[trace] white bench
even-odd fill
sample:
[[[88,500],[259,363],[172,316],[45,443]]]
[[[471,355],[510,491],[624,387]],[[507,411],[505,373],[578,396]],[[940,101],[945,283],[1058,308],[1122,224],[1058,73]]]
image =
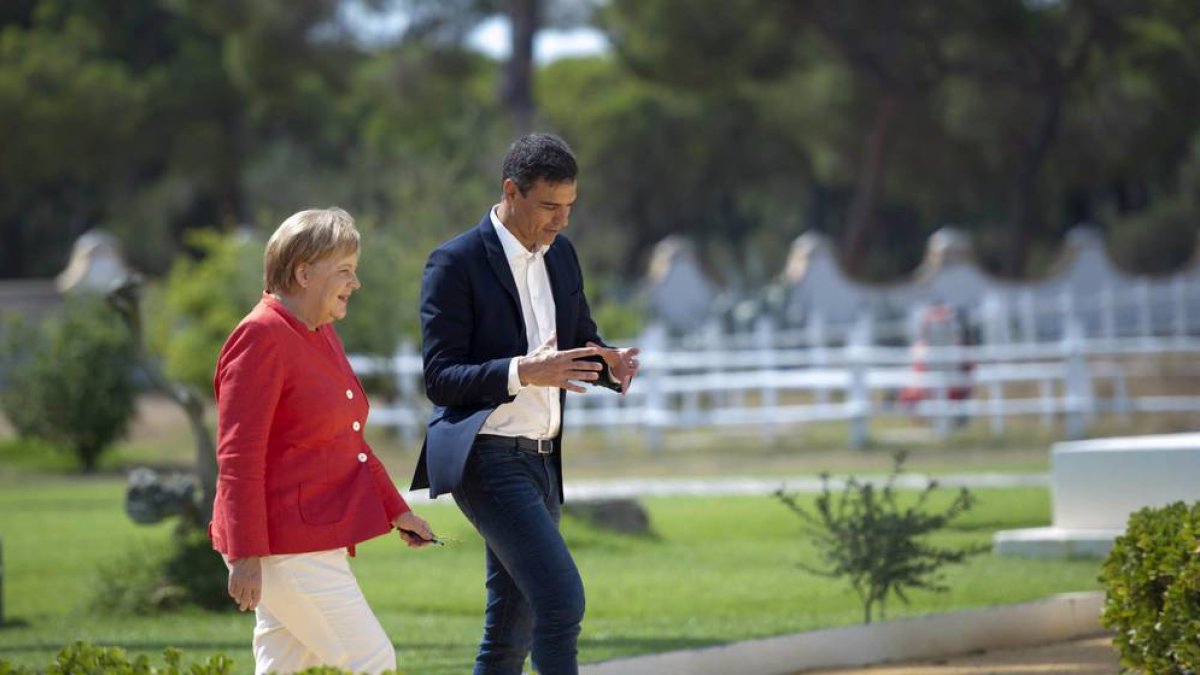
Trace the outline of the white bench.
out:
[[[1177,501],[1192,503],[1200,500],[1200,433],[1124,437],[1056,443],[1051,452],[1052,527],[999,531],[994,538],[994,551],[1000,555],[1049,558],[1105,557],[1115,538],[1123,532],[1130,514],[1146,506],[1161,506]]]

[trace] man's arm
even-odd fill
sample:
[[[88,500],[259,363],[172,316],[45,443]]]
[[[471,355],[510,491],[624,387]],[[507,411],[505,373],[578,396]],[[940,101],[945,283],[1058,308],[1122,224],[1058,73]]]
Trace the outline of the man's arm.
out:
[[[432,253],[425,267],[422,284],[420,310],[423,338],[424,372],[427,396],[435,405],[460,407],[495,406],[514,400],[508,391],[508,374],[511,358],[497,358],[480,363],[472,360],[470,346],[475,328],[472,309],[474,302],[464,264],[455,260],[450,251],[439,248]]]

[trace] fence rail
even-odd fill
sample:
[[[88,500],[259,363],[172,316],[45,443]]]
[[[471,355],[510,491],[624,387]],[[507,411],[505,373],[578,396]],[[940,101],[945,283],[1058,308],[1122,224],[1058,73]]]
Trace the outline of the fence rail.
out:
[[[754,427],[771,436],[789,425],[826,421],[847,422],[851,446],[866,444],[871,420],[900,416],[926,419],[938,433],[948,433],[955,422],[984,419],[995,434],[1003,434],[1007,419],[1032,416],[1047,425],[1064,418],[1068,437],[1081,437],[1098,414],[1200,413],[1200,384],[1196,396],[1133,393],[1129,380],[1159,376],[1151,364],[1162,357],[1200,354],[1200,296],[1179,277],[1163,282],[1140,281],[1079,296],[1067,290],[1040,296],[1027,289],[992,293],[962,311],[982,344],[916,347],[926,305],[890,312],[886,321],[864,311],[854,322],[835,324],[810,315],[801,328],[778,328],[765,316],[741,331],[728,332],[716,321],[686,336],[669,337],[663,327],[651,325],[636,342],[642,349],[642,371],[629,394],[621,397],[600,389],[585,395],[570,394],[565,417],[570,428],[640,429],[649,447],[659,447],[664,430],[703,427]],[[357,373],[394,377],[397,400],[374,408],[372,423],[395,427],[412,440],[422,432],[429,406],[423,394],[421,358],[411,346],[404,346],[391,358],[351,357]],[[1200,382],[1200,369],[1184,366],[1174,373]]]
[[[682,349],[670,346],[663,335],[652,330],[643,335],[642,371],[628,395],[620,397],[599,389],[584,395],[571,394],[564,416],[570,428],[636,429],[644,433],[649,448],[659,447],[665,430],[705,427],[753,427],[770,437],[790,425],[829,421],[847,422],[850,446],[860,447],[868,441],[870,421],[893,416],[926,419],[938,433],[948,433],[956,421],[987,420],[993,433],[1003,434],[1008,418],[1035,417],[1048,424],[1062,417],[1069,437],[1080,437],[1097,415],[1200,411],[1200,396],[1131,395],[1129,380],[1149,374],[1141,362],[1150,357],[1200,354],[1200,339],[1178,335],[1125,338],[1085,337],[1077,326],[1058,341],[923,348],[919,354],[926,370],[913,369],[914,349],[854,343],[831,347],[789,347]],[[387,374],[395,378],[400,396],[393,404],[375,407],[372,423],[396,427],[410,440],[420,435],[428,409],[423,393],[420,358],[410,346],[391,358],[351,357],[359,374]],[[901,402],[899,392],[921,392],[915,401]],[[957,401],[950,393],[962,387],[971,394]],[[1099,383],[1107,384],[1104,397],[1097,393]]]

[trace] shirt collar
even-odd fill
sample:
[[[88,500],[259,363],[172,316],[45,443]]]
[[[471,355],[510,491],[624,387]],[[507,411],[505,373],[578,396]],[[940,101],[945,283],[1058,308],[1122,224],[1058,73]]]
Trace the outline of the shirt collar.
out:
[[[547,247],[540,245],[531,253],[504,225],[497,216],[497,209],[494,205],[490,212],[490,218],[504,251],[507,260],[528,262],[544,256]]]

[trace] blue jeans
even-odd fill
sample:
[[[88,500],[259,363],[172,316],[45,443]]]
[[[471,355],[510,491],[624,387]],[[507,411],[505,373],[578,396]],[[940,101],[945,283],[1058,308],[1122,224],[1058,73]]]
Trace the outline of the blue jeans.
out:
[[[536,455],[492,441],[477,441],[467,462],[461,487],[453,492],[457,505],[485,539],[487,601],[484,630],[474,669],[475,675],[514,675],[521,674],[524,661],[532,646],[533,665],[540,675],[575,675],[577,671],[577,645],[585,603],[581,577],[558,528],[561,507],[555,466],[550,455]]]

